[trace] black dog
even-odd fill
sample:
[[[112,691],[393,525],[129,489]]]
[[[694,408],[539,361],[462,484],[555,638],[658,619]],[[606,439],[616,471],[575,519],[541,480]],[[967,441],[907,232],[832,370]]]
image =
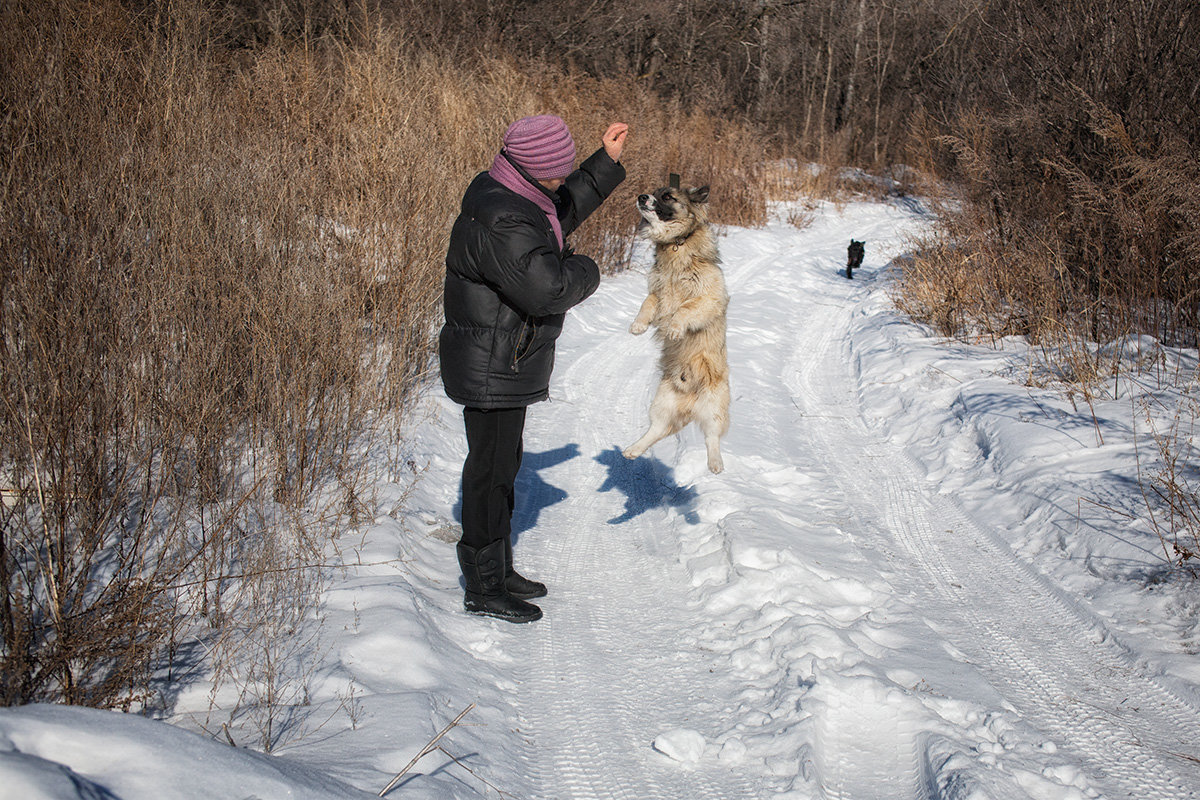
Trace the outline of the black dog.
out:
[[[848,259],[846,269],[846,278],[852,279],[854,269],[860,267],[863,262],[865,241],[857,241],[852,239],[848,248]]]

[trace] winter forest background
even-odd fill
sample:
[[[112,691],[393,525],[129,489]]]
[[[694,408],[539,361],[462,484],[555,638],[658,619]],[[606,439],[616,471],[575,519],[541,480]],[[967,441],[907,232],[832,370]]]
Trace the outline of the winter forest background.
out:
[[[892,192],[927,196],[938,204],[938,228],[899,265],[896,304],[943,335],[985,342],[1018,335],[1053,356],[1066,394],[1088,405],[1098,381],[1126,368],[1087,344],[1147,333],[1172,346],[1200,347],[1200,11],[1190,0],[1039,3],[1032,0],[642,0],[373,0],[270,2],[10,0],[0,7],[0,629],[0,703],[47,701],[166,713],[177,685],[201,669],[236,687],[236,703],[259,710],[262,750],[276,742],[271,710],[298,692],[282,668],[316,610],[336,531],[377,512],[372,455],[402,438],[431,370],[445,243],[463,186],[489,163],[508,121],[529,113],[560,113],[586,153],[612,119],[630,123],[627,183],[577,236],[576,247],[618,272],[632,253],[631,197],[678,171],[690,184],[712,183],[717,220],[750,227],[764,222],[768,200],[800,196],[838,200],[881,191],[864,174],[888,175]],[[1143,477],[1147,508],[1169,558],[1185,572],[1200,559],[1190,431],[1195,407],[1182,408],[1179,427],[1147,442],[1167,466]],[[415,474],[420,464],[395,462],[385,468]]]

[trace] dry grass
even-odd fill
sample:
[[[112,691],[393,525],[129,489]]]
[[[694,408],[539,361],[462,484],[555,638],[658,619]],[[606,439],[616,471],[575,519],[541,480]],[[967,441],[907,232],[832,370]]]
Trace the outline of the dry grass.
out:
[[[1200,575],[1200,476],[1198,472],[1197,425],[1200,420],[1200,403],[1194,393],[1194,384],[1184,394],[1171,417],[1157,424],[1150,408],[1146,410],[1149,438],[1154,447],[1152,459],[1138,477],[1144,491],[1148,517],[1161,542],[1166,560],[1195,576]],[[1139,470],[1143,469],[1139,453]]]
[[[1196,190],[1200,180],[1194,149],[1173,138],[1154,146],[1136,146],[1117,118],[1080,94],[1072,108],[1089,126],[1076,150],[1087,150],[1088,157],[1069,156],[1071,143],[1053,139],[1040,124],[1021,115],[1003,119],[968,113],[956,121],[954,133],[935,134],[929,127],[917,125],[916,158],[926,169],[959,174],[962,193],[939,207],[940,233],[905,266],[899,304],[949,337],[1024,335],[1039,344],[1046,335],[1099,344],[1134,334],[1150,334],[1169,344],[1196,346],[1200,341],[1196,312],[1200,250],[1195,232],[1200,213]]]
[[[364,455],[374,440],[397,437],[431,371],[446,239],[463,190],[474,173],[488,166],[508,122],[524,114],[554,112],[566,117],[585,156],[614,118],[630,122],[629,180],[572,242],[611,271],[623,266],[634,230],[633,197],[679,171],[690,184],[711,183],[717,218],[747,225],[765,216],[759,172],[766,146],[750,129],[656,100],[637,85],[490,60],[459,61],[422,51],[378,19],[357,14],[316,33],[298,20],[264,17],[251,36],[199,1],[137,9],[114,1],[41,3],[19,0],[0,9],[0,241],[0,489],[0,620],[2,632],[0,703],[52,700],[129,708],[162,703],[163,678],[178,679],[181,640],[198,638],[212,647],[218,675],[241,686],[240,714],[256,717],[264,750],[281,737],[282,710],[304,694],[278,685],[291,641],[307,641],[324,575],[319,565],[342,521],[368,510],[371,478]]]

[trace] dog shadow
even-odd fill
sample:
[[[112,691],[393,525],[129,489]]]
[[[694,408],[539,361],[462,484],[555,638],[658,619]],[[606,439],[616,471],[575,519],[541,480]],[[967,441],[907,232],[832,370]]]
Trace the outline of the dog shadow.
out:
[[[581,451],[579,444],[572,443],[542,452],[524,452],[515,484],[516,501],[511,524],[511,534],[515,542],[517,536],[536,527],[542,510],[567,500],[569,495],[565,490],[548,482],[540,475],[540,471],[563,463],[579,456]],[[460,484],[457,502],[452,511],[455,520],[461,525],[462,494]]]
[[[594,459],[608,469],[608,475],[598,491],[604,492],[615,489],[625,495],[625,513],[608,520],[609,524],[622,524],[654,508],[677,508],[689,524],[699,523],[699,517],[695,509],[698,493],[693,487],[681,487],[676,483],[672,469],[656,458],[646,455],[633,460],[626,459],[619,447],[614,447],[599,454]]]

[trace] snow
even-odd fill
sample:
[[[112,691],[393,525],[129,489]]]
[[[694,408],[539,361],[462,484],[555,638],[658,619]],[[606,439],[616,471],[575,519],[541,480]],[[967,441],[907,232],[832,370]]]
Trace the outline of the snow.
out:
[[[677,728],[665,732],[656,737],[652,743],[653,748],[672,760],[688,764],[698,763],[704,756],[706,747],[706,741],[703,735],[697,731],[685,728]]]
[[[234,798],[365,798],[371,795],[337,781],[294,760],[274,758],[243,749],[221,746],[203,736],[135,715],[76,707],[33,705],[7,710],[0,717],[0,796],[7,798],[83,798],[92,799],[169,797],[185,800],[219,797]]]
[[[408,798],[773,798],[847,800],[1196,797],[1200,786],[1200,606],[1194,587],[1167,569],[1159,541],[1143,520],[1134,434],[1169,420],[1182,394],[1154,376],[1193,375],[1198,357],[1145,338],[1096,345],[1115,362],[1154,364],[1135,381],[1124,369],[1091,398],[1065,391],[1039,351],[1016,339],[968,344],[942,339],[896,313],[888,293],[888,267],[931,222],[911,200],[823,204],[801,231],[781,204],[763,230],[726,229],[719,240],[730,292],[729,345],[734,400],[723,474],[708,473],[700,432],[689,428],[631,463],[619,451],[642,433],[655,380],[655,342],[627,333],[645,290],[648,250],[636,250],[634,271],[606,280],[595,296],[568,315],[550,401],[530,408],[515,524],[517,566],[550,586],[543,620],[523,627],[465,615],[454,552],[459,472],[464,451],[460,411],[434,389],[401,454],[381,457],[376,518],[342,537],[346,562],[324,595],[322,644],[306,654],[307,705],[289,710],[303,719],[269,757],[223,742],[204,681],[180,688],[171,725],[127,714],[35,705],[0,711],[0,798],[373,797],[464,708],[477,704],[387,795]],[[867,241],[864,265],[850,282],[841,272],[850,238]],[[233,723],[234,741],[251,743],[254,734]],[[411,461],[417,468],[388,473],[386,464]]]

